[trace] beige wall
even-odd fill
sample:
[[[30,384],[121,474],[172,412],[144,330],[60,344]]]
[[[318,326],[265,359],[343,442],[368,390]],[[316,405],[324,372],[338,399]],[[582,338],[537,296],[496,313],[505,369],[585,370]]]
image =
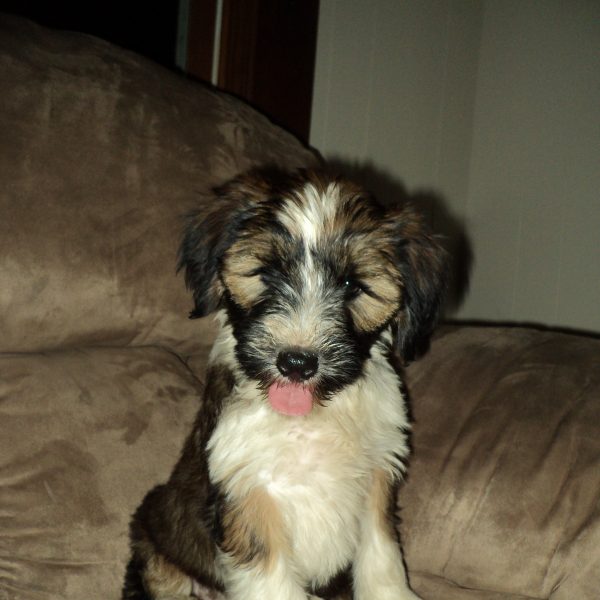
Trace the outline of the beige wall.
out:
[[[595,1],[471,0],[405,1],[395,0],[322,0],[318,45],[311,142],[327,156],[353,163],[375,165],[383,179],[402,181],[410,193],[431,190],[443,197],[443,203],[427,205],[439,230],[453,235],[457,224],[466,230],[474,254],[469,292],[455,315],[461,318],[520,321],[600,331],[600,59],[600,3]]]

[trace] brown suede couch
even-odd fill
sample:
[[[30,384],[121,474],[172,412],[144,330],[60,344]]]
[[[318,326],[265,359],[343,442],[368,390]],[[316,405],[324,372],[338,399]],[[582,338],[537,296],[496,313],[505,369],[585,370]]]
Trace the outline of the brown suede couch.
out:
[[[142,58],[85,35],[51,31],[12,17],[0,18],[0,600],[117,600],[128,552],[128,519],[147,489],[168,476],[200,401],[205,361],[213,333],[212,320],[188,321],[191,300],[174,268],[182,216],[199,202],[210,202],[209,188],[253,165],[271,163],[292,167],[315,163],[315,155],[244,104],[163,69]],[[503,327],[442,327],[426,356],[407,370],[414,421],[414,457],[400,500],[405,554],[414,588],[427,600],[518,599],[589,600],[600,598],[600,339]]]

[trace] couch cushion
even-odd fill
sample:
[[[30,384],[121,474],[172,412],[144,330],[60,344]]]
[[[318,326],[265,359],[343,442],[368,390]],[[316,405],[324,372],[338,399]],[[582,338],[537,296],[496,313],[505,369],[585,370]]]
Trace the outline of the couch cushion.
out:
[[[39,350],[68,345],[161,343],[181,347],[198,338],[198,327],[190,329],[186,317],[192,304],[180,278],[175,277],[176,252],[182,227],[182,216],[198,203],[212,201],[207,190],[252,165],[271,163],[293,168],[315,162],[315,156],[294,139],[242,102],[178,75],[132,53],[86,35],[52,31],[15,17],[0,17],[0,215],[0,332],[0,352]]]
[[[201,383],[175,355],[163,350],[141,349],[93,349],[24,356],[0,356],[0,421],[2,428],[0,439],[0,597],[4,600],[103,600],[119,598],[128,554],[128,525],[130,516],[148,489],[167,478],[176,460],[200,403]]]
[[[558,600],[593,598],[600,584],[600,515],[598,510],[600,445],[600,340],[517,329],[444,329],[427,356],[407,370],[414,411],[414,452],[407,483],[401,491],[402,536],[413,584],[425,599],[484,600],[539,598]],[[168,477],[197,410],[206,355],[193,356],[194,373],[172,353],[157,348],[97,349],[0,357],[0,591],[7,600],[117,598],[127,557],[127,526],[130,515],[148,489]]]
[[[442,330],[427,356],[407,369],[414,414],[414,454],[400,501],[407,561],[426,598],[488,598],[520,596],[561,600],[597,598],[600,584],[600,339],[517,328],[461,328]],[[448,593],[426,595],[426,590],[447,589]]]
[[[425,600],[537,600],[528,596],[490,590],[484,590],[480,588],[471,588],[459,585],[452,581],[426,573],[411,570],[410,574],[410,578],[413,589],[417,590],[420,596]]]

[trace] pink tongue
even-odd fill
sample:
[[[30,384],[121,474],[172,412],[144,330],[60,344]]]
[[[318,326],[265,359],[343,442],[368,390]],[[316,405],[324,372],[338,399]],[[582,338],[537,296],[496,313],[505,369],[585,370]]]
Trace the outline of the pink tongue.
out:
[[[308,414],[312,410],[313,395],[310,389],[301,385],[288,383],[286,384],[273,383],[268,390],[268,399],[273,409],[283,414],[293,416],[299,416]]]

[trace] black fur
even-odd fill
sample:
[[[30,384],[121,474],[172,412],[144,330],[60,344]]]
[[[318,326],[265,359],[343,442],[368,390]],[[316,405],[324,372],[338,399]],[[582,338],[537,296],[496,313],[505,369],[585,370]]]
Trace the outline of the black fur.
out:
[[[403,304],[397,318],[396,337],[397,349],[405,364],[409,363],[425,352],[442,307],[447,287],[448,261],[446,253],[439,240],[419,223],[418,233],[414,233],[415,223],[421,220],[410,206],[404,209],[405,216],[399,220],[397,235],[397,258],[403,281]]]
[[[251,214],[250,210],[242,206],[231,207],[229,202],[225,201],[216,205],[209,213],[204,215],[197,213],[190,215],[180,250],[178,270],[185,269],[185,279],[187,287],[192,291],[195,307],[190,313],[190,318],[199,318],[212,313],[220,306],[221,296],[217,289],[219,285],[218,276],[224,253],[235,241],[239,229],[246,220],[250,218]]]
[[[187,439],[180,458],[167,484],[155,487],[146,496],[134,515],[130,527],[132,557],[127,568],[122,600],[152,600],[143,587],[142,572],[151,556],[159,554],[194,579],[216,589],[220,587],[214,572],[214,563],[218,533],[218,493],[209,481],[206,448],[206,444],[216,425],[223,401],[230,393],[234,384],[233,374],[224,367],[214,366],[207,372],[207,382],[203,398],[203,406]]]

